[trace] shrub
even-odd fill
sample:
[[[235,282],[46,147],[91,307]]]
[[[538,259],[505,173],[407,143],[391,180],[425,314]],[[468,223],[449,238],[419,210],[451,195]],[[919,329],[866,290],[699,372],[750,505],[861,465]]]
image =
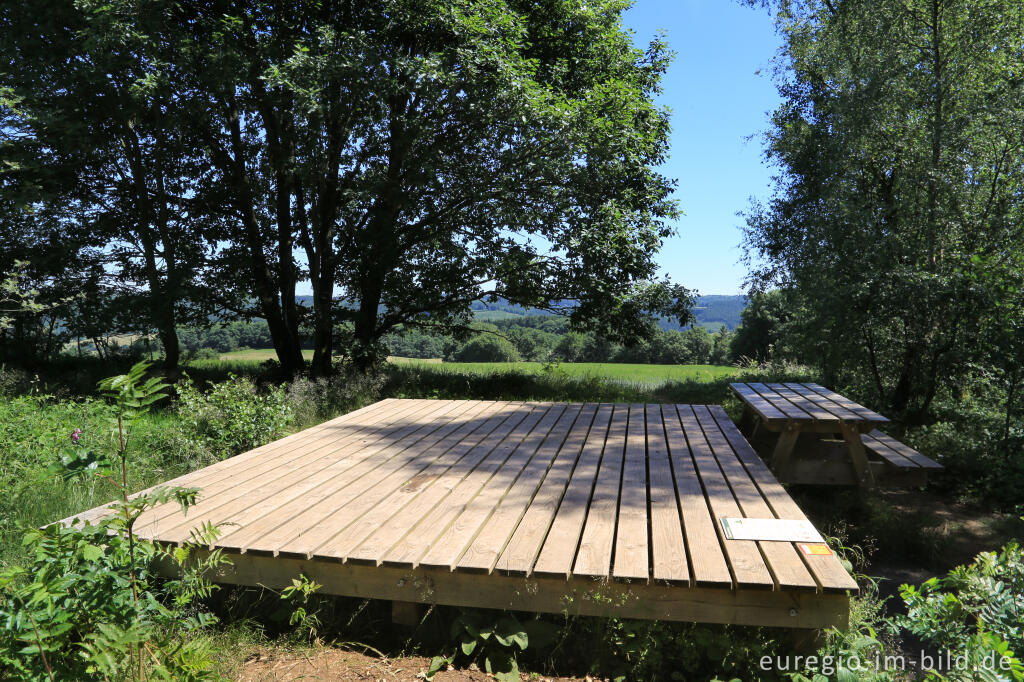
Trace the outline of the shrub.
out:
[[[293,421],[293,410],[283,385],[261,392],[251,380],[231,375],[227,381],[214,385],[207,393],[202,393],[186,374],[178,386],[178,412],[186,433],[222,458],[228,457],[264,444],[280,436]]]
[[[310,379],[300,378],[293,381],[288,385],[287,394],[296,424],[306,426],[322,422],[378,400],[385,378],[379,375],[343,375],[329,378]]]
[[[517,362],[522,360],[520,353],[508,339],[491,334],[486,334],[471,339],[455,353],[454,360],[461,362]]]
[[[982,656],[1000,648],[999,641],[1005,642],[1019,656],[1024,650],[1024,551],[1014,542],[998,551],[979,554],[971,564],[953,569],[945,578],[932,578],[918,587],[904,585],[900,591],[907,608],[907,616],[897,619],[898,624],[921,639],[946,651],[966,651]],[[1018,670],[1024,680],[1024,664],[1017,660]],[[982,634],[995,635],[986,639]]]
[[[112,515],[94,524],[68,527],[58,523],[27,532],[24,543],[35,555],[29,566],[17,566],[0,573],[0,669],[13,680],[171,679],[194,680],[212,678],[212,661],[196,632],[216,621],[212,616],[195,608],[195,601],[210,595],[214,587],[201,575],[225,562],[219,550],[196,562],[192,549],[215,542],[217,530],[209,524],[193,532],[194,543],[182,548],[162,548],[135,536],[133,526],[141,514],[160,503],[179,502],[184,509],[195,503],[198,489],[160,488],[128,498],[128,447],[132,430],[152,404],[164,397],[165,385],[155,378],[145,380],[146,363],[138,363],[128,374],[101,381],[100,389],[113,403],[107,415],[116,437],[112,446],[93,448],[81,444],[81,429],[74,429],[71,439],[79,448],[50,467],[51,476],[88,485],[98,477],[115,488],[120,499],[111,505]],[[163,582],[150,570],[157,560],[177,569],[181,578]]]

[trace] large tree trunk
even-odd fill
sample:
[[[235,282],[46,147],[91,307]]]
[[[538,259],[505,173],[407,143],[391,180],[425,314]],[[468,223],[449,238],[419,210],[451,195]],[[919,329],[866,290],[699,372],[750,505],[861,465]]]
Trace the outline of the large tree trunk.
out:
[[[297,320],[286,321],[280,299],[280,281],[276,282],[264,252],[259,223],[254,206],[254,199],[245,166],[238,110],[234,107],[229,117],[231,143],[233,154],[226,172],[234,187],[236,204],[241,215],[244,238],[250,260],[255,292],[263,315],[267,323],[276,354],[284,372],[290,375],[302,371],[302,357],[298,339]],[[291,290],[291,303],[294,307],[294,285]]]
[[[322,277],[314,293],[314,352],[311,367],[311,373],[315,378],[329,375],[332,370],[333,336],[333,271],[330,277]]]
[[[283,347],[288,359],[281,364],[293,373],[304,366],[299,335],[299,319],[296,301],[297,272],[293,252],[295,244],[291,202],[295,188],[294,173],[294,140],[290,119],[291,101],[283,103],[276,111],[260,77],[252,80],[256,95],[274,170],[275,210],[277,226],[277,267],[280,296],[283,342]]]
[[[332,372],[333,334],[333,325],[334,321],[333,300],[335,273],[335,262],[333,249],[334,227],[334,211],[331,205],[322,206],[315,232],[314,257],[311,261],[310,272],[314,298],[314,351],[310,374],[315,377],[327,376]]]
[[[176,373],[180,360],[180,342],[175,328],[172,326],[168,328],[160,330],[158,335],[160,339],[164,349],[165,358],[163,363],[165,371],[169,374]]]
[[[360,295],[359,308],[355,319],[354,332],[354,343],[350,353],[354,369],[358,372],[365,374],[371,373],[377,369],[381,359],[379,349],[378,316],[382,295],[382,288],[377,273],[368,272],[364,274]]]

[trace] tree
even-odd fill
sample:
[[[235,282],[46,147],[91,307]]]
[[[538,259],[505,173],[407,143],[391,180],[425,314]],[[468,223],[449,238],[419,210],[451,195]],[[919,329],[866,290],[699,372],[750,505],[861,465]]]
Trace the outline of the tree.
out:
[[[174,76],[168,44],[160,39],[160,28],[174,21],[170,5],[155,4],[144,11],[87,1],[76,3],[55,2],[42,13],[36,3],[10,2],[0,14],[0,50],[9,66],[0,77],[0,88],[9,93],[6,154],[18,161],[4,170],[22,201],[11,213],[12,220],[31,221],[39,209],[49,216],[67,239],[100,249],[108,286],[121,287],[124,305],[136,302],[149,327],[157,330],[166,355],[165,366],[172,371],[178,364],[177,324],[204,317],[205,311],[196,306],[200,265],[207,249],[200,226],[202,214],[193,201],[204,169],[187,122],[176,118],[181,103],[171,83]]]
[[[678,365],[689,364],[693,362],[691,350],[687,341],[687,335],[677,330],[672,330],[662,333],[656,344],[658,351],[657,362],[661,364]]]
[[[217,2],[200,3],[195,26],[206,49],[196,53],[189,69],[198,107],[193,123],[200,126],[237,217],[235,250],[249,259],[248,271],[270,327],[298,325],[274,301],[289,301],[297,271],[291,257],[295,244],[304,251],[313,289],[314,373],[328,372],[337,321],[352,325],[340,346],[360,369],[371,369],[383,355],[382,337],[399,326],[468,327],[472,302],[488,296],[565,313],[578,329],[589,327],[626,340],[651,334],[657,314],[686,318],[690,299],[683,288],[654,283],[654,256],[676,211],[669,197],[672,184],[653,169],[665,156],[669,115],[651,102],[668,59],[666,46],[655,40],[646,54],[635,49],[621,24],[622,0],[591,4],[495,2],[418,2],[394,0],[385,3],[331,2],[250,3],[225,15]],[[542,252],[536,238],[551,246]]]
[[[714,365],[727,365],[731,363],[733,358],[731,350],[731,345],[733,341],[733,335],[729,332],[727,327],[723,324],[713,337],[713,345],[710,359],[710,363]]]
[[[767,157],[779,167],[778,191],[766,204],[755,204],[747,217],[746,246],[762,263],[751,276],[756,289],[780,284],[792,294],[792,308],[801,310],[790,328],[804,355],[823,368],[828,381],[862,382],[893,414],[923,419],[937,393],[959,382],[983,353],[978,343],[987,320],[999,313],[1000,292],[981,285],[985,268],[1020,269],[1021,216],[1024,157],[1020,123],[1024,110],[1019,77],[1020,37],[1024,31],[1024,5],[1013,0],[869,0],[849,2],[775,2],[786,67],[778,83],[783,100],[766,135]]]
[[[557,337],[553,334],[533,328],[516,326],[508,328],[507,335],[509,339],[516,347],[520,354],[525,360],[536,361],[546,361],[551,354],[557,342]]]
[[[454,359],[459,362],[517,362],[523,360],[515,346],[507,338],[493,334],[484,334],[468,340],[456,353]]]
[[[556,345],[553,353],[555,357],[567,362],[579,362],[584,351],[585,339],[585,335],[575,332],[569,332],[561,336],[561,337]]]
[[[563,2],[388,0],[383,4],[341,0],[190,1],[57,0],[45,14],[22,0],[2,8],[0,49],[11,66],[0,80],[0,113],[18,122],[20,158],[31,162],[19,176],[20,186],[34,190],[33,204],[64,212],[61,227],[95,238],[114,282],[142,304],[145,318],[160,334],[170,367],[176,362],[176,323],[201,323],[213,303],[244,318],[263,317],[284,370],[302,368],[300,329],[312,329],[314,374],[330,372],[332,352],[340,349],[359,370],[371,370],[383,356],[385,335],[404,327],[467,329],[472,302],[485,298],[563,313],[576,330],[592,329],[605,338],[630,341],[650,336],[660,315],[688,320],[689,292],[657,277],[653,258],[678,211],[669,196],[673,184],[656,172],[667,147],[668,112],[652,103],[670,54],[657,39],[646,52],[634,48],[621,20],[625,0],[580,4]],[[295,303],[296,284],[306,277],[313,287],[313,308],[307,312]]]
[[[785,323],[792,318],[790,303],[781,290],[772,290],[751,295],[747,306],[741,313],[741,322],[732,340],[731,353],[733,357],[765,362],[772,358],[774,352],[780,344]]]
[[[707,329],[702,326],[694,326],[687,330],[685,334],[685,343],[688,353],[690,363],[695,364],[708,364],[713,346],[712,338]]]

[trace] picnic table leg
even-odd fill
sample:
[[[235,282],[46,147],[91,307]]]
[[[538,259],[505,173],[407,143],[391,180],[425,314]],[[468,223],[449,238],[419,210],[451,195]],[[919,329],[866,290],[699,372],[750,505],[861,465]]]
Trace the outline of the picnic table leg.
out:
[[[752,409],[748,404],[744,403],[743,413],[742,413],[739,424],[739,429],[743,435],[748,437],[752,435],[756,424],[755,415]]]
[[[773,465],[776,473],[782,480],[788,462],[797,442],[800,430],[799,425],[790,422],[780,434],[773,455]]]
[[[848,446],[851,459],[859,484],[868,488],[873,488],[875,483],[859,430],[844,421],[841,425],[842,434]]]

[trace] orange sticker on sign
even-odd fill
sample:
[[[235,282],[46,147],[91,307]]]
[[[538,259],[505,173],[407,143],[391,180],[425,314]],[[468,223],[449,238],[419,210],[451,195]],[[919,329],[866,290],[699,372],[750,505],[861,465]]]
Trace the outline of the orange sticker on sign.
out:
[[[832,555],[833,553],[831,549],[826,544],[814,543],[816,544],[801,543],[797,543],[797,546],[804,555]]]

